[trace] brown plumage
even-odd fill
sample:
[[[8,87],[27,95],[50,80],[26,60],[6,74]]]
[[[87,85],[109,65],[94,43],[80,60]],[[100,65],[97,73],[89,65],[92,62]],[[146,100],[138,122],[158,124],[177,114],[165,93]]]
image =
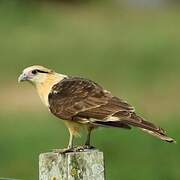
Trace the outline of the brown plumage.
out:
[[[154,124],[148,122],[134,112],[134,108],[126,102],[119,98],[115,97],[109,92],[105,90],[95,82],[81,78],[74,77],[72,78],[66,78],[52,87],[52,91],[49,95],[49,102],[50,106],[49,107],[52,113],[56,116],[63,119],[81,123],[85,122],[90,124],[97,125],[126,128],[129,129],[133,126],[140,128],[145,131],[161,139],[169,142],[173,142],[173,139],[168,137],[163,129],[154,125]]]
[[[35,86],[43,102],[56,117],[63,119],[69,130],[70,134],[69,148],[73,146],[72,142],[73,140],[73,136],[79,133],[81,127],[85,127],[88,132],[88,137],[85,145],[90,145],[90,136],[91,130],[100,126],[115,127],[129,129],[131,129],[132,126],[137,127],[146,132],[162,140],[169,142],[174,142],[174,139],[168,137],[163,129],[147,121],[141,117],[136,114],[134,107],[129,104],[125,101],[119,98],[114,96],[108,91],[104,90],[101,86],[94,82],[83,78],[75,77],[71,77],[64,75],[62,75],[41,66],[33,66],[25,69],[19,79],[31,81]]]

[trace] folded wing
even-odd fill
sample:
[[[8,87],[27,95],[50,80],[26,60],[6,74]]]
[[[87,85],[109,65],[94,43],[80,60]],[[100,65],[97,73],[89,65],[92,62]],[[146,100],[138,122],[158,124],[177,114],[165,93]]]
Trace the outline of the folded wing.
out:
[[[58,117],[63,119],[68,120],[76,121],[80,123],[89,123],[101,126],[119,127],[129,129],[133,126],[137,127],[148,133],[165,141],[171,142],[175,141],[172,138],[168,137],[163,129],[154,125],[154,124],[149,122],[145,120],[134,112],[135,111],[133,107],[125,101],[116,97],[112,96],[112,94],[104,89],[96,83],[92,81],[81,78],[73,77],[71,78],[67,78],[53,86],[51,93],[49,95],[49,107],[51,112]]]

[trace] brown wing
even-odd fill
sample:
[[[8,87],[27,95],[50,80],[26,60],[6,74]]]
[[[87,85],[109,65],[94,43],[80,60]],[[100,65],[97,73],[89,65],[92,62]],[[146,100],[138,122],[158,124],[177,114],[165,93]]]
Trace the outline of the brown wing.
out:
[[[87,110],[83,112],[78,113],[77,116],[83,118],[85,117],[89,119],[91,123],[97,125],[115,127],[119,127],[129,129],[131,129],[131,125],[139,128],[145,132],[146,132],[162,140],[169,142],[176,142],[172,138],[167,136],[165,131],[161,128],[157,126],[152,123],[147,121],[141,117],[137,115],[134,111],[134,109],[130,109],[130,105],[128,110],[127,106],[123,111],[122,107],[123,101],[122,101],[115,97],[111,97],[113,98],[106,104],[102,106]]]
[[[73,78],[65,79],[57,84],[53,86],[51,93],[49,95],[49,103],[51,112],[57,116],[63,119],[71,120],[75,119],[76,116],[83,117],[88,119],[91,118],[104,119],[120,111],[132,111],[135,109],[134,108],[125,102],[117,98],[112,96],[111,93],[105,90],[95,82],[81,78],[77,78]]]
[[[124,102],[116,97],[112,97],[108,102],[108,103],[99,107],[94,108],[81,112],[77,114],[78,117],[82,117],[90,118],[90,122],[96,125],[108,126],[115,127],[120,127],[130,129],[132,125],[133,126],[137,127],[146,132],[162,140],[169,142],[176,142],[172,138],[167,136],[165,131],[161,128],[157,126],[152,123],[147,121],[135,113],[133,108],[125,102]],[[122,106],[125,105],[125,107]]]
[[[130,126],[134,126],[138,127],[147,132],[164,140],[171,142],[174,140],[166,136],[164,130],[136,115],[133,107],[123,100],[118,98],[111,95],[111,93],[105,90],[99,85],[92,81],[81,78],[68,78],[70,79],[65,79],[57,84],[53,86],[52,91],[49,95],[49,107],[51,112],[58,117],[67,120],[71,120],[76,121],[82,123],[90,123],[98,125],[116,127],[130,128]]]
[[[49,95],[49,103],[51,112],[57,116],[63,119],[72,120],[74,116],[76,116],[79,112],[87,110],[93,108],[98,107],[104,104],[106,104],[111,97],[111,93],[103,91],[102,87],[93,82],[92,81],[81,78],[73,78],[65,79],[52,87],[52,91]]]
[[[120,115],[121,113],[124,117],[124,114],[128,115],[129,113],[134,112],[134,107],[133,107],[124,101],[116,97],[112,96],[108,99],[107,103],[102,105],[98,107],[94,107],[90,109],[83,111],[79,112],[77,115],[77,116],[89,118],[93,118],[94,120],[105,121],[119,121]],[[115,116],[118,112],[119,116]]]

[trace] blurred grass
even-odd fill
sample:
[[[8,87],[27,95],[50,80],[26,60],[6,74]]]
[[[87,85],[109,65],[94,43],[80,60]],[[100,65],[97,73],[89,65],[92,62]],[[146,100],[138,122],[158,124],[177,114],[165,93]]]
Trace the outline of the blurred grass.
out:
[[[166,129],[178,142],[180,138],[179,113],[179,80],[180,34],[179,9],[140,10],[132,9],[123,9],[116,7],[108,6],[47,6],[46,4],[39,6],[32,4],[28,6],[22,5],[15,5],[11,3],[0,4],[0,77],[1,84],[0,89],[1,93],[0,128],[0,177],[11,177],[28,180],[37,179],[38,173],[38,154],[52,149],[66,146],[68,139],[68,133],[63,124],[41,109],[42,113],[38,110],[22,109],[17,107],[13,112],[11,106],[18,105],[12,100],[15,96],[26,108],[27,98],[19,96],[18,91],[25,91],[29,95],[25,89],[16,86],[17,77],[24,67],[34,64],[41,64],[54,69],[59,72],[72,75],[77,75],[94,79],[121,97],[128,97],[129,101],[136,106],[138,111]],[[104,129],[94,133],[93,138],[94,145],[105,152],[107,172],[107,179],[113,180],[118,178],[129,180],[139,179],[154,180],[179,180],[180,144],[172,145],[159,141],[136,130],[131,132],[115,129]],[[31,104],[32,108],[38,109],[35,104]],[[83,141],[78,139],[78,143]]]
[[[147,180],[158,179],[168,179],[178,180],[180,176],[179,169],[179,164],[180,158],[179,153],[180,147],[179,143],[175,144],[169,144],[158,140],[137,130],[127,131],[129,130],[109,129],[100,129],[93,133],[93,144],[97,147],[105,152],[106,164],[106,171],[107,179],[115,179],[122,178],[130,180],[133,179],[142,179],[146,178]],[[0,130],[1,134],[0,139],[0,144],[1,160],[0,167],[1,176],[5,177],[9,176],[22,179],[37,179],[38,171],[38,155],[42,152],[46,152],[53,149],[65,147],[68,141],[68,133],[63,124],[51,117],[47,114],[30,114],[26,113],[14,114],[9,113],[8,117],[6,114],[1,115],[1,123]],[[179,135],[180,128],[178,118],[170,117],[166,123],[161,123],[178,142],[180,141],[180,133]],[[84,138],[77,140],[77,143],[83,143]]]

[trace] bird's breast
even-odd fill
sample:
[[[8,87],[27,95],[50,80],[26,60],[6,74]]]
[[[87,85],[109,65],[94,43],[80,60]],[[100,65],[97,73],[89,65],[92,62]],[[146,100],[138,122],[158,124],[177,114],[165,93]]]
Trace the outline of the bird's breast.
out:
[[[36,84],[36,88],[41,100],[45,106],[49,107],[49,102],[48,97],[51,91],[53,86],[58,83],[66,77],[67,76],[62,75],[62,76],[57,74],[56,75],[48,76],[46,78],[43,83]]]

